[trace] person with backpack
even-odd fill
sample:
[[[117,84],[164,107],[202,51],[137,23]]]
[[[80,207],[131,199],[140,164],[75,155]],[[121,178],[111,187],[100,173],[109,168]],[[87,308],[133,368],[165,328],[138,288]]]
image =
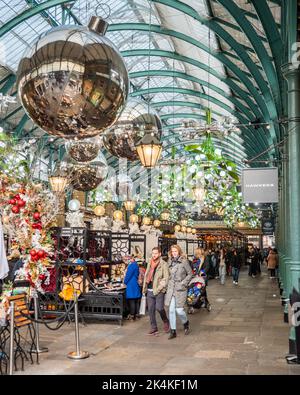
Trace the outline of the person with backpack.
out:
[[[151,335],[156,335],[159,333],[156,318],[156,311],[158,311],[163,322],[163,327],[165,332],[168,333],[170,329],[169,320],[166,313],[164,306],[165,299],[165,295],[167,288],[169,277],[169,270],[168,263],[161,259],[161,251],[159,247],[154,247],[152,250],[152,256],[147,266],[144,278],[143,287],[143,294],[147,294],[147,302],[151,328],[148,334]]]

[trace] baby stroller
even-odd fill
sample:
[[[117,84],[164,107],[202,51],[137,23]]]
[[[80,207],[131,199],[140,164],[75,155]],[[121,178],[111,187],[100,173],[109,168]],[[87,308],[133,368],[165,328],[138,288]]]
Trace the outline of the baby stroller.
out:
[[[199,309],[204,306],[210,313],[211,309],[211,306],[208,300],[206,288],[207,282],[206,273],[202,270],[200,270],[200,273],[194,276],[190,282],[188,289],[187,297],[188,313],[191,314],[195,313],[195,309]]]

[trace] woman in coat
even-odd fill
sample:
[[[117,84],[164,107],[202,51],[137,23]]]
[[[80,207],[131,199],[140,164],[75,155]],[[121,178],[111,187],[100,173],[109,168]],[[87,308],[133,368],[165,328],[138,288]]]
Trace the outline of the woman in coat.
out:
[[[192,270],[188,261],[183,255],[181,248],[177,245],[172,245],[169,254],[169,279],[168,286],[165,298],[165,302],[166,306],[169,306],[169,315],[170,327],[171,329],[169,339],[172,339],[176,337],[176,312],[182,322],[184,327],[185,334],[189,334],[189,323],[184,308],[186,302],[188,285],[193,275]]]
[[[129,314],[128,319],[131,320],[131,319],[135,320],[139,312],[139,303],[141,296],[141,288],[138,283],[139,273],[139,267],[137,263],[134,258],[133,258],[128,265],[124,281],[124,283],[126,286],[126,299],[128,303],[129,309]]]
[[[273,250],[270,250],[267,260],[268,270],[270,270],[270,277],[271,279],[275,278],[275,271],[278,266],[278,257],[277,250],[275,249],[271,249]]]

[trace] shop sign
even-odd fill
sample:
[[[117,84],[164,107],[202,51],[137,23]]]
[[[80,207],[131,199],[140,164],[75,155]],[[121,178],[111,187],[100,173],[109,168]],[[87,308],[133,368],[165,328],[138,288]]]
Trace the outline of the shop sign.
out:
[[[278,203],[278,168],[258,168],[254,169],[242,169],[242,194],[244,203]]]
[[[263,235],[270,236],[272,236],[274,234],[275,228],[274,223],[274,219],[272,218],[267,218],[262,220],[262,229]]]

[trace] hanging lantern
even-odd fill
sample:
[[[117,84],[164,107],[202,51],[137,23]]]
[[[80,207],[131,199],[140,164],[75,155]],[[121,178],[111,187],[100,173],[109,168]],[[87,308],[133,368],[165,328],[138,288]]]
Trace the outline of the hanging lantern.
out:
[[[96,216],[103,216],[105,214],[105,210],[106,211],[104,206],[100,205],[98,207],[97,205],[94,209],[94,212]]]
[[[151,218],[149,217],[144,217],[142,223],[143,221],[143,225],[150,225],[151,223]]]
[[[224,214],[224,208],[218,208],[217,207],[216,212],[218,216],[223,216]]]
[[[168,221],[170,218],[170,212],[168,210],[164,210],[161,214],[161,219],[165,221]]]
[[[186,227],[188,224],[188,220],[186,219],[182,219],[180,222],[182,226]]]
[[[203,203],[205,196],[205,190],[203,186],[195,186],[193,189],[193,193],[195,200],[199,203]]]
[[[181,232],[186,233],[187,229],[187,227],[185,226],[181,226]]]
[[[187,227],[186,230],[187,233],[191,234],[192,232],[192,228],[191,227]]]
[[[113,212],[113,216],[114,220],[117,220],[122,221],[123,217],[123,212],[120,210],[116,210]]]
[[[128,200],[124,202],[125,209],[128,211],[133,211],[136,205],[136,202],[132,200]]]
[[[109,39],[104,36],[107,29],[107,23],[99,17],[92,16],[88,27],[82,26],[66,26],[55,28],[38,38],[21,60],[19,64],[17,85],[20,99],[27,113],[36,125],[51,135],[64,138],[77,138],[82,139],[98,135],[116,122],[126,104],[129,87],[128,72],[124,61],[118,50]]]
[[[134,224],[137,223],[138,223],[139,218],[138,215],[134,214],[131,214],[129,218],[130,223]]]
[[[181,226],[177,224],[177,226],[176,224],[174,228],[175,232],[180,232],[181,228]]]
[[[162,151],[162,145],[155,135],[149,131],[148,131],[141,140],[137,143],[136,147],[139,158],[144,168],[154,168],[159,159]]]
[[[48,180],[50,184],[52,191],[58,193],[64,193],[68,185],[70,180],[69,179],[68,173],[59,165],[53,173],[49,177],[48,175]]]
[[[192,230],[192,234],[196,234],[197,232],[197,231],[194,227]]]
[[[159,228],[161,224],[161,221],[157,219],[156,220],[155,219],[153,223],[154,227]]]

